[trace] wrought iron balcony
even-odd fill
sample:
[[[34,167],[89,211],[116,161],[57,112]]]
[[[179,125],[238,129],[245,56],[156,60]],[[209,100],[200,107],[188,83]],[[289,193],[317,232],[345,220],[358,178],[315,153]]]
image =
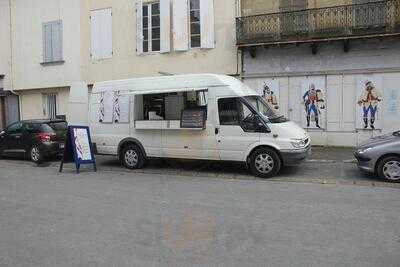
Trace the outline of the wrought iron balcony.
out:
[[[341,40],[380,36],[400,35],[400,0],[386,0],[388,1],[372,2],[363,4],[339,6],[269,14],[240,17],[236,19],[237,37],[237,42],[238,46],[244,46],[278,44],[306,42],[314,42],[332,40]]]

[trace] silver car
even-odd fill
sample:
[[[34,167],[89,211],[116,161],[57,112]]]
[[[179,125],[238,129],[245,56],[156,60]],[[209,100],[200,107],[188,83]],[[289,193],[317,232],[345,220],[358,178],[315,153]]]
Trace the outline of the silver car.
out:
[[[400,182],[400,131],[388,134],[373,138],[357,147],[355,153],[358,163],[358,167],[363,171],[375,174],[388,181],[395,182]]]

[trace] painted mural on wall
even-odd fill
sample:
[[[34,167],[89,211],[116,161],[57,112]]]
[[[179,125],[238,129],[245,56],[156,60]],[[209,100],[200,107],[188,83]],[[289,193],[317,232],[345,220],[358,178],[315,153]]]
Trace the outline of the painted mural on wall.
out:
[[[310,78],[303,80],[302,85],[303,92],[302,97],[303,114],[302,119],[302,124],[303,128],[318,129],[324,129],[326,124],[326,106],[325,95],[326,97],[325,79],[322,77],[317,77],[313,78]]]
[[[361,77],[357,82],[357,103],[358,109],[356,123],[356,129],[382,129],[382,121],[381,110],[383,103],[382,84],[382,79],[378,77],[374,76],[368,77]]]
[[[275,110],[279,110],[280,93],[279,82],[277,79],[248,79],[250,80],[245,80],[245,82],[248,86],[256,91],[259,95],[263,97],[270,106],[271,108]]]
[[[272,109],[277,110],[279,110],[279,82],[276,80],[267,80],[269,81],[264,81],[263,84],[262,96]]]

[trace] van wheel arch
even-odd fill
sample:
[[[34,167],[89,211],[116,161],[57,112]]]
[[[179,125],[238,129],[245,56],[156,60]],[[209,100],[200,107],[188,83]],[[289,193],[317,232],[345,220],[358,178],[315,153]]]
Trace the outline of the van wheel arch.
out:
[[[254,153],[256,151],[262,148],[265,148],[273,150],[278,156],[282,165],[283,165],[283,159],[281,153],[275,148],[271,146],[267,145],[260,145],[258,146],[257,146],[251,150],[246,159],[246,165],[249,166],[249,162],[251,157]]]
[[[147,155],[145,150],[141,142],[134,138],[125,138],[120,142],[118,146],[118,150],[117,154],[119,159],[121,158],[121,153],[125,147],[130,145],[134,145],[140,148],[141,152],[145,159],[147,159]]]

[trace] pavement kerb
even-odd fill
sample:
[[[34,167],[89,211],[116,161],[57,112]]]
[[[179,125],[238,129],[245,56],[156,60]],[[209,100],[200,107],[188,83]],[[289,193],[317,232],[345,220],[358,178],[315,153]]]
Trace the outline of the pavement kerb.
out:
[[[182,177],[194,177],[202,179],[224,179],[232,181],[245,181],[243,180],[252,181],[275,182],[304,183],[319,184],[328,186],[343,185],[349,185],[390,188],[400,189],[400,183],[389,183],[377,181],[351,180],[339,179],[332,181],[331,179],[323,178],[312,178],[312,179],[300,177],[293,178],[285,176],[266,179],[255,177],[249,174],[229,174],[218,172],[203,172],[195,170],[191,171],[173,170],[171,171],[159,170],[151,168],[136,170],[130,170],[120,167],[112,167],[110,168],[100,168],[100,171],[110,173],[140,174],[151,175],[165,175],[169,176],[174,175]],[[36,164],[29,162],[18,162],[18,164],[11,162],[6,162],[11,166],[21,165],[35,167]],[[75,173],[75,167],[68,164],[64,166],[64,173]],[[52,167],[58,174],[59,162],[53,162],[48,165],[42,167]],[[91,172],[91,167],[83,169],[82,172]]]

